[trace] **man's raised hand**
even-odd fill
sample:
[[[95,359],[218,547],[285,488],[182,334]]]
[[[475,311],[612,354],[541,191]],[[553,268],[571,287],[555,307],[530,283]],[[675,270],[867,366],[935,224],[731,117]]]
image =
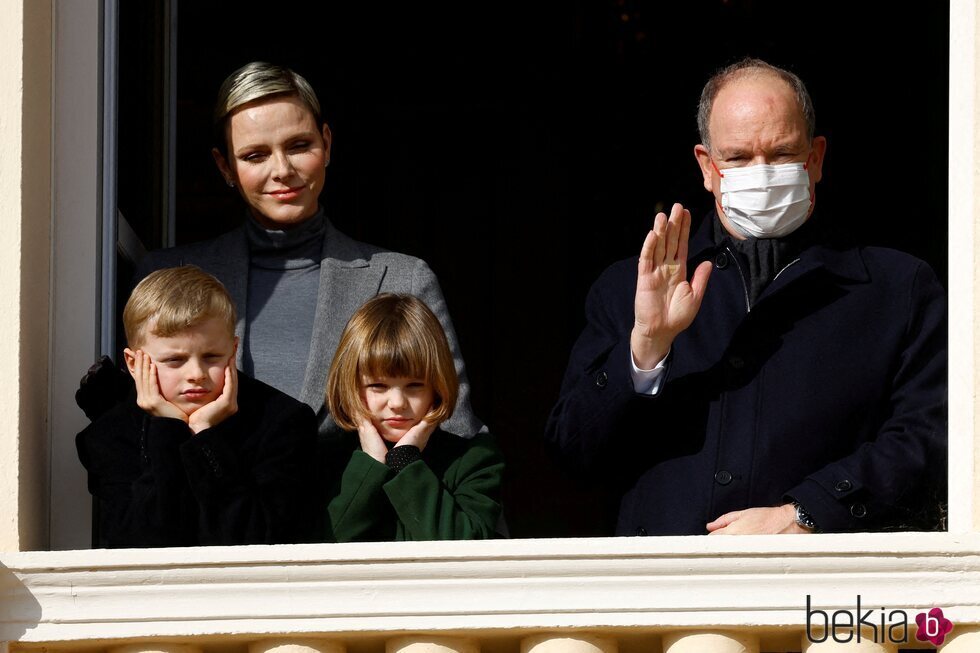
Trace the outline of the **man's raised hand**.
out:
[[[653,228],[646,236],[639,259],[634,311],[635,318],[630,340],[633,359],[640,369],[652,369],[666,356],[675,337],[691,324],[700,307],[711,270],[711,263],[707,261],[700,264],[688,283],[686,264],[691,223],[690,212],[678,203],[674,203],[669,218],[662,212],[657,214]]]

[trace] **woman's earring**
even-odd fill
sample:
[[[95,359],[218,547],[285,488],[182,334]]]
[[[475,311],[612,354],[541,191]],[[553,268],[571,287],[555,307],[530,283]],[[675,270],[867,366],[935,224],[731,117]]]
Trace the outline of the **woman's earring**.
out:
[[[235,187],[235,182],[229,179],[230,180],[226,180],[228,187],[233,188]]]

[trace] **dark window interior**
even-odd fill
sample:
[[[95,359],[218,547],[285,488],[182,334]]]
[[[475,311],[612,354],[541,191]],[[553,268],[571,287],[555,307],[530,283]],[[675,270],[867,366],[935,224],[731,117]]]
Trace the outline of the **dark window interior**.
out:
[[[637,253],[655,212],[679,200],[700,216],[711,207],[692,153],[697,137],[695,111],[701,87],[713,70],[750,54],[791,69],[806,81],[816,104],[818,132],[830,140],[816,216],[861,243],[897,247],[925,259],[946,279],[949,4],[922,2],[907,10],[875,3],[784,2],[779,0],[570,0],[566,2],[420,3],[230,3],[157,1],[121,4],[120,208],[149,249],[161,245],[161,188],[164,27],[168,9],[177,11],[177,123],[176,231],[178,244],[211,237],[242,221],[243,203],[223,183],[212,162],[210,113],[219,84],[230,71],[253,59],[290,65],[314,84],[335,138],[323,201],[336,226],[359,239],[425,258],[440,278],[465,355],[476,411],[498,436],[509,461],[505,503],[512,537],[601,535],[609,532],[602,490],[558,470],[542,447],[542,431],[560,384],[569,350],[583,323],[583,303],[588,287],[606,265]]]

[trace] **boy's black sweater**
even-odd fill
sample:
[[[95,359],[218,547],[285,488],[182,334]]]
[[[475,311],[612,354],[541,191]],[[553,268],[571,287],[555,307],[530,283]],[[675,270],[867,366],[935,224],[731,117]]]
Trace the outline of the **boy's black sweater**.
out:
[[[310,541],[314,521],[311,486],[317,425],[312,408],[239,371],[238,412],[221,423],[195,435],[185,423],[177,419],[152,417],[136,405],[134,388],[127,399],[106,411],[75,438],[79,456],[89,475],[88,486],[98,504],[98,545],[105,548],[288,543]]]

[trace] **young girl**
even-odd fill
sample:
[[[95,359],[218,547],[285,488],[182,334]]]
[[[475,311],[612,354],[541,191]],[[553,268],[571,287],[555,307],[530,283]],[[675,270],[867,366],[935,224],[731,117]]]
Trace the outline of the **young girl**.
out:
[[[356,541],[474,539],[493,537],[501,510],[500,493],[503,459],[490,434],[481,433],[469,440],[438,430],[438,425],[450,417],[456,402],[458,381],[446,336],[436,317],[423,301],[411,295],[379,294],[356,311],[345,328],[331,366],[325,394],[332,418],[344,432],[340,437],[340,459],[346,463],[328,504],[329,541]]]

